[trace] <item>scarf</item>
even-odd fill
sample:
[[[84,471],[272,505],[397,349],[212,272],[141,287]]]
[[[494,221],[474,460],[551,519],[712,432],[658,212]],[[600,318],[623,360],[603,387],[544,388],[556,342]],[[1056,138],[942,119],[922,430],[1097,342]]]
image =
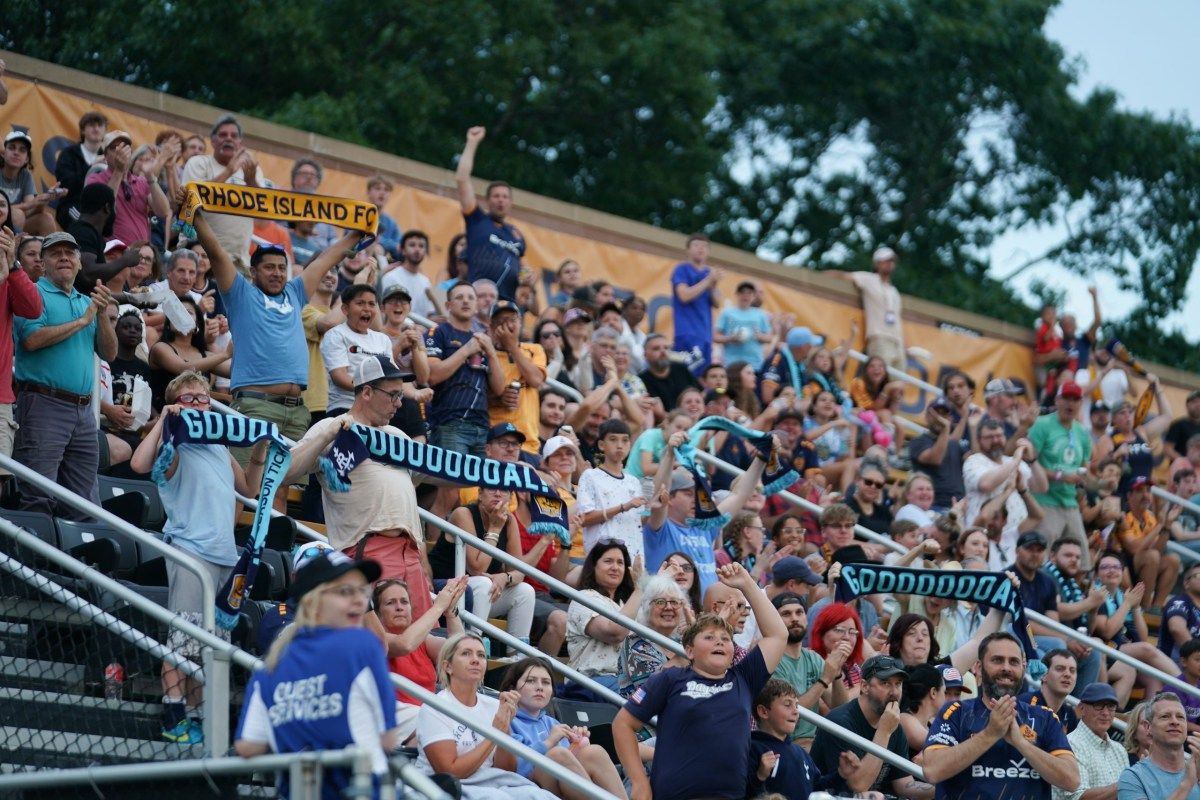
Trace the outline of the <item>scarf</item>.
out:
[[[1047,562],[1043,567],[1046,571],[1056,582],[1062,599],[1068,603],[1075,603],[1084,600],[1084,594],[1077,581],[1067,578],[1053,562]],[[1079,615],[1077,625],[1087,626],[1088,621],[1088,614]]]
[[[330,491],[343,492],[350,490],[350,473],[367,458],[395,467],[412,471],[458,484],[530,493],[530,533],[556,536],[563,547],[569,547],[571,543],[565,504],[556,491],[542,480],[535,470],[525,464],[505,462],[445,449],[355,423],[348,429],[340,431],[327,452],[319,458],[318,465]]]
[[[260,490],[250,536],[230,577],[217,593],[215,620],[223,630],[232,630],[238,622],[240,608],[254,585],[269,527],[271,511],[275,495],[289,468],[291,457],[289,446],[279,433],[275,424],[261,420],[192,409],[182,409],[178,415],[166,415],[163,425],[161,447],[151,470],[151,478],[159,486],[166,485],[166,474],[180,445],[221,445],[231,447],[248,447],[266,438],[270,442],[260,486]]]
[[[747,441],[767,463],[763,473],[764,495],[771,496],[782,491],[796,482],[800,477],[791,464],[779,459],[773,449],[772,434],[746,427],[723,417],[707,417],[695,424],[691,430],[710,430],[721,431],[733,434]]]
[[[197,210],[283,222],[309,221],[328,224],[366,233],[354,249],[361,250],[374,242],[379,216],[378,209],[372,203],[335,197],[204,181],[186,184],[187,195],[175,224],[187,239],[195,239],[194,218]]]
[[[836,600],[846,602],[863,595],[878,593],[892,593],[966,601],[1003,610],[1011,616],[1013,632],[1021,643],[1026,655],[1030,672],[1034,672],[1036,664],[1040,664],[1030,633],[1019,591],[1004,573],[980,571],[948,571],[857,563],[843,565],[836,589]]]
[[[789,347],[786,344],[778,350],[787,365],[789,369],[791,384],[795,392],[796,399],[799,400],[803,397],[804,369],[796,360]]]

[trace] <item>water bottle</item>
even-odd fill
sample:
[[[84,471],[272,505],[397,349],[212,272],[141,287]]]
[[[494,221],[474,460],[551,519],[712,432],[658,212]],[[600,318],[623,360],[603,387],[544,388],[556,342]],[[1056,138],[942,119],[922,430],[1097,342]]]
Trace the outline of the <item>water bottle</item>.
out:
[[[104,695],[106,699],[113,699],[118,700],[122,699],[123,687],[125,676],[123,666],[117,662],[112,662],[105,668],[104,675]]]

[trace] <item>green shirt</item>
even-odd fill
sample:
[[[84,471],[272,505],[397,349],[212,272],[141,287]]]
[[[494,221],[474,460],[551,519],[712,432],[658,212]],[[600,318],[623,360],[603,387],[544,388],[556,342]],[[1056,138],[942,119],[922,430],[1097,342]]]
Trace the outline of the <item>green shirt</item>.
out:
[[[43,313],[36,319],[14,318],[13,326],[15,345],[14,375],[18,381],[36,383],[80,395],[92,395],[95,376],[95,359],[96,319],[57,344],[32,351],[25,350],[22,343],[37,330],[70,322],[83,316],[91,302],[90,297],[80,293],[72,287],[68,295],[43,276],[36,285],[43,301]]]
[[[1065,474],[1073,473],[1090,462],[1092,445],[1088,429],[1073,419],[1070,428],[1063,427],[1056,412],[1038,418],[1030,430],[1028,438],[1039,453],[1038,461],[1045,469],[1050,479],[1049,492],[1035,495],[1036,500],[1043,506],[1064,508],[1077,507],[1076,489],[1074,485],[1053,480],[1055,473],[1060,471]]]
[[[784,653],[772,677],[780,678],[791,685],[801,694],[807,692],[822,674],[824,667],[824,660],[815,652],[806,648],[802,648],[800,656],[796,659]],[[802,716],[797,722],[791,738],[795,739],[815,737],[816,732],[815,724],[805,721]],[[817,713],[819,699],[808,709]]]

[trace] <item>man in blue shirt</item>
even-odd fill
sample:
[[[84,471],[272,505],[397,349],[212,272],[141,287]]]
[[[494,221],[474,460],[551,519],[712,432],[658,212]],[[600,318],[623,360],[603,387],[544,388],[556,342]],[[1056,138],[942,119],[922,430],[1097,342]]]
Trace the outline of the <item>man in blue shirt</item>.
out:
[[[95,377],[94,354],[109,362],[116,356],[117,344],[114,327],[103,311],[111,300],[111,292],[98,280],[89,298],[73,288],[76,277],[82,267],[79,245],[69,233],[53,233],[44,240],[41,251],[44,273],[36,285],[44,307],[37,319],[13,318],[14,372],[18,394],[14,418],[18,427],[12,458],[68,490],[98,503],[96,476],[99,460],[96,417],[92,405]],[[74,519],[86,519],[86,515],[56,501],[29,484],[21,484],[21,508]]]
[[[274,246],[259,247],[250,258],[251,281],[239,274],[230,255],[221,247],[202,210],[195,217],[196,236],[209,257],[212,273],[225,305],[234,346],[231,377],[232,407],[245,415],[275,423],[284,435],[298,441],[312,422],[302,394],[308,383],[309,354],[300,311],[317,289],[322,278],[362,236],[362,232],[347,232],[341,240],[314,258],[297,277],[288,280],[289,265],[284,250]],[[231,451],[244,467],[249,451],[242,447]],[[287,497],[282,492],[275,505],[281,508]]]
[[[1200,788],[1197,784],[1197,760],[1200,756],[1200,739],[1194,736],[1189,737],[1186,712],[1178,696],[1170,692],[1161,692],[1153,697],[1139,731],[1141,739],[1149,742],[1149,754],[1122,772],[1117,784],[1117,800],[1200,800]],[[1185,753],[1186,743],[1190,754]]]
[[[737,285],[735,297],[737,306],[724,309],[718,317],[714,341],[724,345],[723,361],[727,365],[744,360],[757,372],[761,367],[763,359],[763,344],[771,341],[772,324],[768,315],[763,309],[752,306],[756,293],[756,286],[750,281],[743,281]]]
[[[949,703],[934,717],[922,755],[925,780],[936,786],[936,800],[998,800],[1005,797],[1026,800],[1049,800],[1051,785],[1072,793],[1080,783],[1078,766],[1059,720],[1048,710],[1016,699],[1027,668],[1023,651],[1016,637],[1004,630],[985,637],[980,644],[976,670],[980,685],[980,698]]]
[[[467,246],[465,257],[469,267],[469,282],[487,278],[496,284],[500,299],[515,301],[518,282],[532,284],[532,272],[522,274],[521,260],[525,254],[526,244],[523,235],[512,225],[505,220],[512,206],[512,190],[508,184],[500,181],[489,183],[485,193],[487,208],[486,212],[478,205],[472,182],[472,174],[476,150],[487,133],[484,127],[477,126],[468,129],[465,145],[455,172],[461,209],[465,219]]]
[[[699,374],[712,359],[713,328],[712,308],[720,306],[721,296],[717,285],[723,276],[723,269],[708,267],[709,243],[707,236],[697,233],[689,236],[686,243],[687,260],[675,265],[671,275],[674,334],[674,351],[689,355],[689,367],[693,374]]]

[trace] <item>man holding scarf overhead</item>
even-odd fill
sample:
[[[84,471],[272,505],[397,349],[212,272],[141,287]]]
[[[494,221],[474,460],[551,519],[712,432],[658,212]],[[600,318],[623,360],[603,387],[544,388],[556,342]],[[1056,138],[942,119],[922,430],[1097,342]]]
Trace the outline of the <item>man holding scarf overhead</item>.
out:
[[[318,461],[342,431],[355,423],[382,431],[391,436],[408,438],[389,423],[403,399],[404,383],[414,377],[401,372],[385,355],[365,357],[354,370],[354,401],[347,413],[318,421],[293,448],[291,468],[283,483],[288,485],[315,471],[319,475],[329,543],[357,560],[368,559],[381,563],[384,578],[402,578],[408,585],[414,619],[431,607],[431,573],[425,549],[414,484],[409,471],[368,458],[355,468],[348,492],[331,488],[326,476],[318,470]]]

